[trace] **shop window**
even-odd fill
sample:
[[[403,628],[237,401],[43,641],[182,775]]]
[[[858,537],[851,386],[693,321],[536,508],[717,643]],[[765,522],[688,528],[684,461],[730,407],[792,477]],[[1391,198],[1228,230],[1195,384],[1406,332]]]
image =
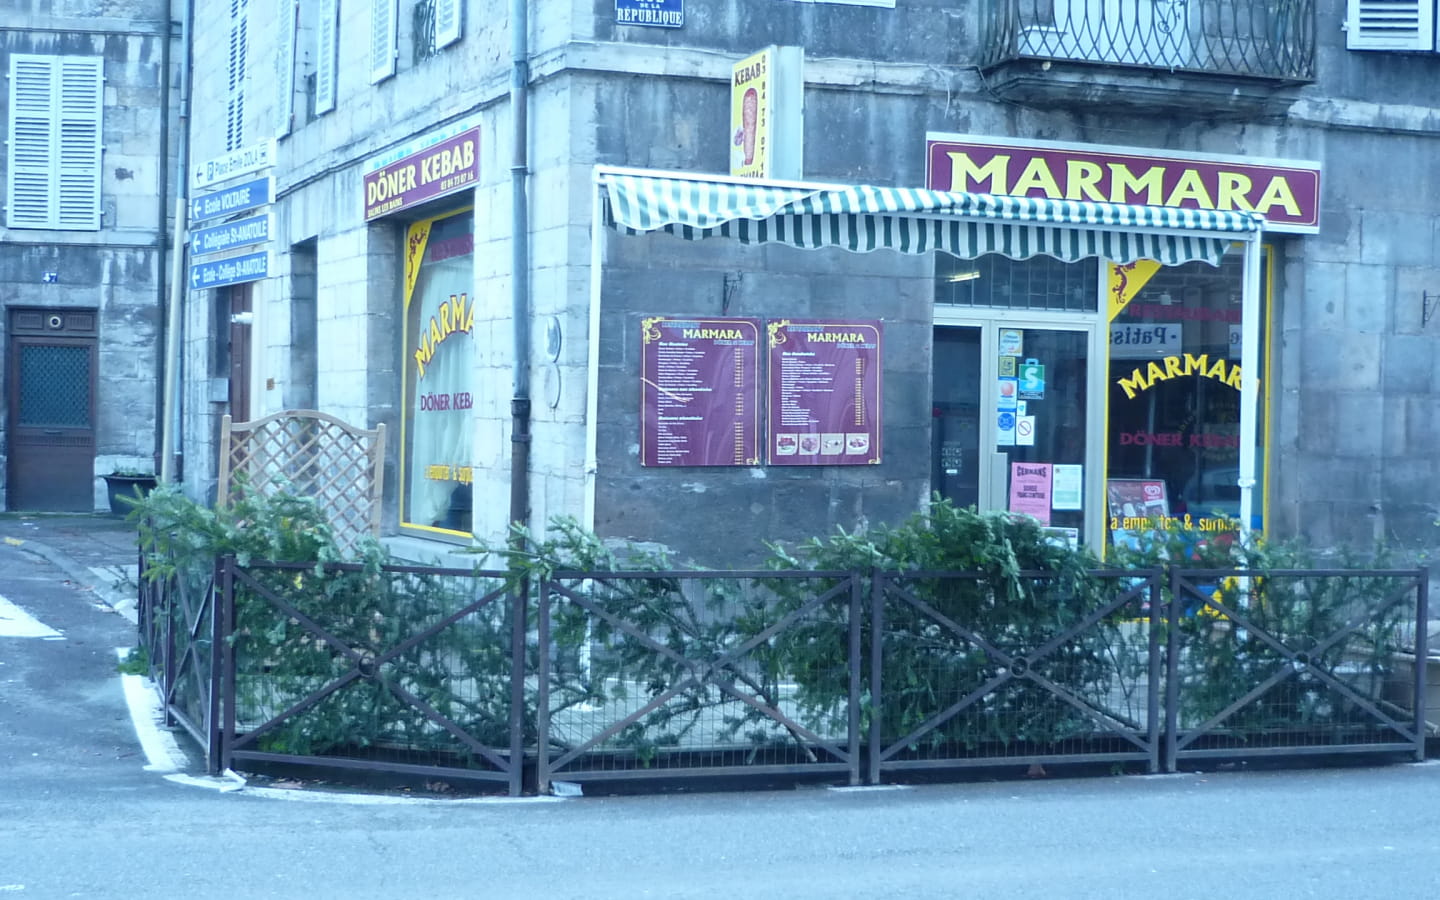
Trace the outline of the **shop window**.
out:
[[[996,254],[989,254],[969,261],[944,253],[936,253],[936,304],[963,307],[981,307],[1050,312],[1084,312],[1096,310],[1098,299],[1098,269],[1093,263],[1075,264],[1044,256],[1018,261]]]
[[[1125,279],[1129,300],[1118,305],[1110,324],[1107,493],[1111,541],[1123,543],[1163,517],[1174,517],[1204,531],[1233,535],[1239,526],[1240,382],[1243,254],[1237,249],[1228,254],[1218,268],[1197,262],[1169,268],[1146,262],[1110,271],[1111,291]],[[1252,527],[1263,527],[1265,415],[1267,341],[1265,334],[1268,291],[1262,298],[1260,357],[1261,395]],[[1262,284],[1269,284],[1262,268]]]
[[[401,526],[439,535],[469,538],[472,526],[473,366],[474,359],[473,214],[468,210],[410,224],[406,232],[404,277],[404,323]]]

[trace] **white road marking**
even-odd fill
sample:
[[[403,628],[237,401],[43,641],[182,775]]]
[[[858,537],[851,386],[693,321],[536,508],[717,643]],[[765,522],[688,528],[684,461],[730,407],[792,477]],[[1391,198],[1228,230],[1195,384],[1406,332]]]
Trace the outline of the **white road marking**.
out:
[[[123,674],[121,678],[125,697],[136,733],[148,762],[144,770],[163,774],[164,779],[173,783],[228,793],[237,793],[277,800],[358,805],[440,804],[451,805],[536,804],[567,801],[563,798],[547,796],[513,798],[497,796],[462,798],[436,798],[409,796],[356,794],[326,791],[310,791],[263,787],[248,784],[244,777],[230,770],[219,776],[190,775],[181,771],[189,766],[189,760],[172,733],[163,727],[163,712],[158,696],[147,677],[139,675]],[[117,655],[122,662],[129,656],[130,648],[116,648]],[[18,889],[0,885],[0,890]]]
[[[63,639],[62,634],[34,618],[0,594],[0,637],[15,637]]]
[[[123,674],[121,678],[123,690],[137,736],[149,764],[145,767],[146,771],[169,773],[180,771],[189,761],[172,734],[163,728],[163,712],[159,700],[148,679],[141,675]],[[125,660],[130,652],[128,648],[117,648],[117,654],[121,661]]]

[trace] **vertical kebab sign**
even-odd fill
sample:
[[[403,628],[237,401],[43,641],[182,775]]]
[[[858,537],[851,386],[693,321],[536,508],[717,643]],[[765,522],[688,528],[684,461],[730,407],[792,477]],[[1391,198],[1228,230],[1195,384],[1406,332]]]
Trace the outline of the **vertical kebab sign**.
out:
[[[642,390],[641,463],[645,466],[746,466],[759,464],[760,387],[758,374],[760,335],[760,320],[739,318],[708,319],[649,317],[642,321]]]
[[[803,48],[771,46],[734,64],[732,72],[731,162],[730,173],[733,177],[761,179],[775,178],[801,179],[803,166]]]
[[[841,465],[878,464],[881,460],[881,322],[877,320],[781,320],[768,323],[769,365],[768,444],[767,461],[773,465]]]

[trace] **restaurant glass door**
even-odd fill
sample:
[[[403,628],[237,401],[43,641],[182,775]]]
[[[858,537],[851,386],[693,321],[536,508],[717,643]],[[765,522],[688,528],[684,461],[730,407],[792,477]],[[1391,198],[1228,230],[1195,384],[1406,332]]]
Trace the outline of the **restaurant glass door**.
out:
[[[932,486],[955,504],[1030,515],[1067,542],[1096,546],[1103,535],[1101,468],[1104,441],[1100,429],[1103,374],[1091,359],[1103,358],[1095,346],[1097,330],[1090,317],[1020,317],[1011,312],[1003,317],[936,323],[932,420]]]

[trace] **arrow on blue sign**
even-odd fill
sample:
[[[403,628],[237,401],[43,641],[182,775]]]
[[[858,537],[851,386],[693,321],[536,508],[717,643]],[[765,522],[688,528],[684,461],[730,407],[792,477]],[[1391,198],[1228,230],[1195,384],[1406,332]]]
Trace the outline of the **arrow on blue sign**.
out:
[[[260,280],[268,277],[269,261],[269,251],[261,252],[192,264],[190,271],[190,286],[192,290],[205,290]]]
[[[273,199],[273,176],[266,176],[226,188],[222,190],[195,196],[191,201],[189,209],[189,220],[191,224],[250,211],[271,203]]]

